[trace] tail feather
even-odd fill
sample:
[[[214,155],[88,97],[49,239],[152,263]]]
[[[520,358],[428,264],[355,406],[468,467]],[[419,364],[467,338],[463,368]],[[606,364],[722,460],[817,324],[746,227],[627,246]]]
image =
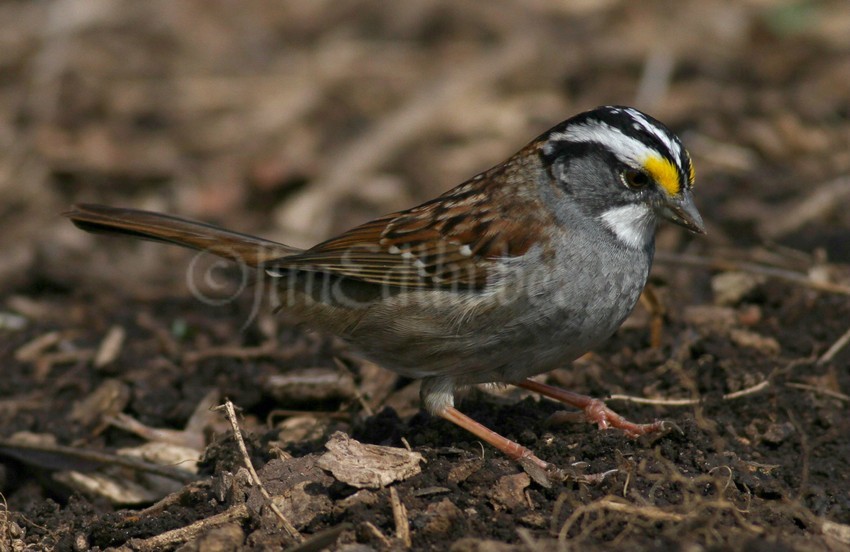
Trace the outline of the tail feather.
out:
[[[91,204],[76,204],[70,211],[63,213],[78,227],[89,232],[127,235],[137,238],[174,244],[211,253],[253,266],[259,266],[273,260],[299,253],[299,249],[265,239],[223,229],[212,225],[154,212],[125,208],[120,208]]]

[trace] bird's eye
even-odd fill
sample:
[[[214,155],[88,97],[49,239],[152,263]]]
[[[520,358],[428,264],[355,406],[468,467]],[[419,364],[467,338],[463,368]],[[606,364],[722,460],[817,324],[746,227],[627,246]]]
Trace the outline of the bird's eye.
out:
[[[650,184],[650,178],[645,172],[632,169],[622,172],[622,178],[627,187],[634,190],[638,190],[644,188]]]

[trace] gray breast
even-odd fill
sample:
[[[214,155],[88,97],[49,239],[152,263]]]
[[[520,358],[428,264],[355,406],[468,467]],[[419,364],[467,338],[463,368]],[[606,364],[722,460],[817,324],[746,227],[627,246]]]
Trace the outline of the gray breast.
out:
[[[534,262],[529,264],[538,267],[535,272],[526,275],[527,303],[516,306],[516,318],[503,329],[498,338],[505,345],[501,357],[503,361],[499,371],[501,379],[519,379],[547,371],[566,364],[611,336],[633,309],[646,282],[651,262],[652,251],[630,249],[608,240],[606,236],[587,235],[583,238],[574,238],[569,247],[560,251],[552,263]]]

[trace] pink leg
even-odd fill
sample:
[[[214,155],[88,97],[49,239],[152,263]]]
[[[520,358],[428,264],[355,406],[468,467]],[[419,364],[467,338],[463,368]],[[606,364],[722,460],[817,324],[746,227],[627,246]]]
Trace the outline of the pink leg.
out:
[[[438,414],[445,419],[468,431],[499,450],[512,459],[522,464],[532,464],[544,470],[551,468],[550,464],[540,459],[529,449],[495,432],[452,407],[447,407]]]
[[[632,438],[636,438],[642,435],[659,431],[665,428],[665,424],[662,420],[649,424],[635,424],[610,409],[601,400],[530,380],[525,380],[514,384],[520,387],[527,389],[574,407],[583,411],[588,422],[597,424],[600,429],[615,428],[622,430],[626,435]]]

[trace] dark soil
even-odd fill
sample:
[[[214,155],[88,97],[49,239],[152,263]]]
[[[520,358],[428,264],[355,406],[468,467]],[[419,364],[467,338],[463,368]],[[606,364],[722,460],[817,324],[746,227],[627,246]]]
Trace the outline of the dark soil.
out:
[[[4,40],[0,63],[0,360],[0,493],[0,550],[270,550],[297,546],[249,476],[223,412],[209,409],[229,398],[240,410],[239,424],[260,480],[311,550],[800,550],[850,550],[850,209],[850,44],[850,11],[843,0],[814,3],[708,1],[571,3],[343,2],[134,2],[127,0],[76,11],[61,2],[12,2],[0,8]],[[682,134],[698,169],[697,200],[710,234],[695,238],[674,227],[661,229],[650,295],[608,343],[542,380],[607,400],[610,406],[633,421],[668,420],[674,427],[664,434],[634,440],[560,415],[561,406],[516,389],[471,389],[458,397],[461,411],[530,448],[568,475],[547,488],[529,479],[520,467],[462,430],[418,410],[418,384],[365,362],[335,338],[311,332],[270,305],[265,281],[175,248],[83,235],[58,215],[75,201],[89,201],[165,210],[303,246],[376,215],[419,202],[506,158],[535,135],[575,112],[604,103],[638,104]],[[361,442],[418,451],[420,472],[379,488],[355,488],[320,460],[337,430]],[[89,454],[138,450],[148,442],[169,453],[159,474]],[[192,457],[199,461],[196,475],[185,470]]]

